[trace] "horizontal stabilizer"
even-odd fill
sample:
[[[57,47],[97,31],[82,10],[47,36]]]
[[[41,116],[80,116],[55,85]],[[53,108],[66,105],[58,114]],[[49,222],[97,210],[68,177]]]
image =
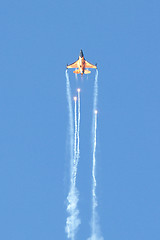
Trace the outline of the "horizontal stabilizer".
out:
[[[78,70],[73,71],[73,73],[77,74],[81,73],[80,72],[79,68]]]
[[[85,69],[84,74],[90,74],[91,72],[92,71],[86,70]]]

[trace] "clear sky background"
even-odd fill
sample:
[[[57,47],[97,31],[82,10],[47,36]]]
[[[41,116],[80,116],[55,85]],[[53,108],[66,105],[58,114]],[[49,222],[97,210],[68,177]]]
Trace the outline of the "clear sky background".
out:
[[[97,174],[97,192],[99,205],[98,209],[102,234],[105,240],[160,240],[160,105],[160,0],[106,0],[92,1],[18,0],[2,0],[0,4],[0,240],[41,240],[66,239],[66,235],[64,230],[66,218],[66,197],[69,189],[69,166],[67,133],[68,125],[68,115],[65,82],[65,65],[75,61],[78,57],[80,49],[83,49],[86,58],[89,62],[98,63],[99,75],[98,123]],[[82,102],[80,143],[81,157],[78,172],[77,186],[80,193],[79,209],[82,223],[77,234],[77,240],[85,240],[90,236],[91,198],[91,127],[94,69],[89,77],[75,83],[75,75],[69,70],[73,96],[76,92],[76,85],[82,88],[81,98]]]

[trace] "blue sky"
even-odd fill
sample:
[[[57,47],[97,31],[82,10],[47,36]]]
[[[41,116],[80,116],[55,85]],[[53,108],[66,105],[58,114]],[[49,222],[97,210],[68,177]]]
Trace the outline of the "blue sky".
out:
[[[0,143],[0,239],[6,240],[61,239],[67,239],[64,230],[66,218],[66,200],[69,184],[69,166],[67,136],[68,118],[65,83],[65,68],[67,63],[71,63],[78,58],[80,49],[83,49],[86,59],[93,63],[98,63],[99,75],[98,123],[97,174],[97,192],[99,205],[98,209],[102,234],[104,239],[115,240],[148,240],[152,239],[159,240],[160,232],[159,224],[160,220],[160,194],[159,190],[160,174],[160,112],[159,108],[160,98],[160,75],[159,71],[160,55],[160,2],[156,0],[151,1],[145,0],[71,1],[41,1],[36,0],[20,1],[2,0],[0,6]],[[79,209],[82,222],[77,235],[77,239],[86,239],[90,236],[91,198],[91,119],[94,71],[89,77],[75,83],[75,76],[69,71],[73,94],[76,86],[82,87],[81,100],[81,140],[80,144],[81,156],[78,172],[77,186],[80,193]]]

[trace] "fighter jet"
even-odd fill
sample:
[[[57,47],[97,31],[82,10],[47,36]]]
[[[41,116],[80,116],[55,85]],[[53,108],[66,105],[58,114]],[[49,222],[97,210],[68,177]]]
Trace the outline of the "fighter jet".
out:
[[[89,74],[92,72],[85,68],[92,68],[97,69],[97,65],[98,64],[94,65],[85,60],[84,55],[82,49],[80,52],[79,59],[75,62],[69,65],[67,65],[67,68],[78,68],[77,70],[73,71],[73,73],[80,74],[81,74],[81,76],[84,74]]]

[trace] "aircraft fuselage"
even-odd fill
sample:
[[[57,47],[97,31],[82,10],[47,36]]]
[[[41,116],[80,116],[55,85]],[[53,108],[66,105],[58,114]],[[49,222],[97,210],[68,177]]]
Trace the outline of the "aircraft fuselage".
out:
[[[79,56],[79,65],[80,73],[83,74],[84,74],[85,66],[85,60],[83,55],[83,57]]]
[[[87,69],[88,68],[93,68],[97,69],[97,65],[94,65],[86,61],[84,57],[83,51],[81,49],[78,60],[75,62],[69,65],[67,65],[67,68],[75,68],[76,70],[72,72],[76,74],[82,74],[80,75],[87,74],[91,73],[92,72]]]

